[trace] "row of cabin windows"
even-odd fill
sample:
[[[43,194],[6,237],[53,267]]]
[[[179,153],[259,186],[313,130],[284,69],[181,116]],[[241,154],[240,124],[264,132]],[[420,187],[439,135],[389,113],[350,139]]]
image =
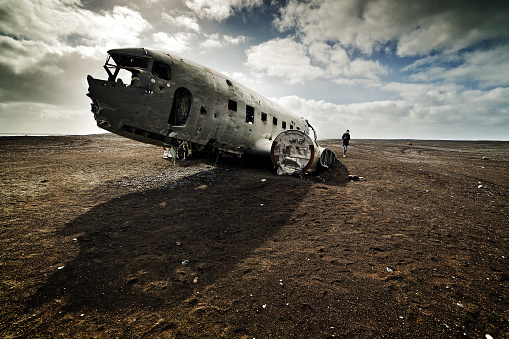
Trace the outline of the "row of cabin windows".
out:
[[[254,107],[247,105],[246,106],[246,123],[254,124]],[[229,99],[231,100],[228,100],[228,109],[236,112],[237,110],[237,102],[233,100]],[[267,122],[268,117],[266,113],[262,112],[261,115],[261,121],[263,122]],[[278,121],[277,117],[273,117],[272,121],[273,125],[277,126],[278,125]],[[282,121],[282,128],[285,129],[287,128],[287,123],[284,121]],[[290,129],[294,129],[294,128],[293,124],[290,124]],[[298,126],[297,129],[301,129]]]

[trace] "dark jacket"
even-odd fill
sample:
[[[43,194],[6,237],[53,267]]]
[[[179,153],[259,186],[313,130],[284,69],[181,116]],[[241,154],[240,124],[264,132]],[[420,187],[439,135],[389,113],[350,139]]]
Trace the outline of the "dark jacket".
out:
[[[350,134],[348,133],[344,133],[342,137],[343,143],[344,145],[348,146],[349,144],[350,138]]]

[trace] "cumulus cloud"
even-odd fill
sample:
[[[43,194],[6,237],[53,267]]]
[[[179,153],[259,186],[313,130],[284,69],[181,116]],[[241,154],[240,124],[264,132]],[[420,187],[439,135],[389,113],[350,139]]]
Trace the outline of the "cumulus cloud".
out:
[[[36,132],[68,134],[93,132],[97,134],[97,128],[92,129],[94,123],[89,112],[89,100],[86,96],[86,73],[95,75],[96,70],[102,71],[106,50],[126,45],[139,44],[143,33],[152,27],[138,12],[126,7],[116,6],[107,11],[95,12],[85,9],[79,0],[21,0],[0,2],[0,11],[2,15],[0,22],[0,100],[0,123],[2,132],[21,133],[36,133]],[[11,116],[14,111],[17,117]]]
[[[240,35],[242,36],[235,36],[223,35],[223,39],[225,40],[226,44],[231,45],[238,45],[238,44],[246,42],[248,40],[247,37]]]
[[[350,46],[368,54],[392,41],[397,41],[397,53],[401,56],[423,55],[433,50],[442,49],[457,51],[487,39],[499,37],[501,32],[505,32],[505,37],[509,36],[509,6],[503,2],[455,1],[446,1],[434,0],[417,2],[413,1],[404,2],[397,0],[369,0],[365,1],[347,0],[343,1],[329,0],[312,0],[307,2],[291,1],[281,10],[281,15],[273,22],[282,31],[294,29],[305,39],[312,41],[328,41],[339,42],[345,46]]]
[[[67,0],[32,1],[20,0],[3,4],[3,10],[6,14],[5,19],[0,22],[0,29],[3,33],[0,42],[3,47],[0,51],[0,62],[14,70],[18,74],[28,70],[36,65],[46,67],[50,72],[60,68],[57,63],[52,63],[55,55],[62,56],[68,54],[77,53],[84,58],[92,57],[103,58],[104,50],[122,45],[139,43],[139,35],[151,26],[140,14],[128,8],[116,6],[112,11],[98,14],[82,8],[79,1]]]
[[[339,126],[357,126],[358,129],[362,126],[377,126],[380,128],[384,128],[398,120],[407,118],[412,105],[404,100],[390,100],[371,102],[344,104],[335,104],[321,100],[308,100],[294,96],[287,96],[275,100],[278,104],[288,109],[296,114],[306,117],[322,137],[332,138],[339,133]]]
[[[154,41],[153,48],[176,53],[183,53],[191,48],[191,44],[192,40],[196,38],[196,34],[192,33],[181,32],[171,35],[164,32],[157,32],[152,35],[153,41]]]
[[[328,78],[340,83],[342,79],[363,79],[378,80],[379,76],[389,71],[377,61],[359,59],[351,60],[344,49],[338,45],[331,46],[323,42],[314,42],[309,47],[290,38],[271,40],[253,47],[246,51],[247,57],[247,65],[258,72],[264,72],[269,75],[282,78],[291,83],[303,83],[320,78]]]
[[[385,90],[399,91],[401,98],[397,100],[384,100],[368,102],[345,104],[335,104],[321,100],[309,100],[294,96],[286,96],[275,100],[282,106],[299,115],[306,117],[319,133],[319,137],[326,138],[337,138],[340,130],[354,127],[358,136],[364,138],[391,138],[390,132],[397,133],[401,136],[411,138],[428,138],[432,136],[443,139],[450,139],[450,130],[454,128],[457,136],[467,126],[494,126],[506,126],[509,122],[509,88],[497,88],[489,91],[475,90],[465,90],[458,87],[446,86],[437,88],[430,85],[414,85],[409,88],[407,84],[397,83],[392,83],[385,86]],[[430,132],[429,128],[435,128],[434,134],[424,134]],[[465,134],[464,139],[472,138]]]
[[[349,57],[345,50],[338,44],[331,46],[323,41],[311,43],[308,48],[309,50],[309,54],[318,62],[325,65],[328,64],[332,64],[339,68],[347,66],[350,61]]]
[[[175,16],[175,17],[169,14],[163,12],[162,16],[163,20],[164,20],[170,24],[179,27],[179,28],[196,32],[200,32],[200,26],[198,23],[196,18],[183,15]]]
[[[286,39],[275,39],[250,48],[247,52],[247,65],[256,71],[262,71],[271,76],[276,76],[284,78],[290,83],[303,83],[307,80],[313,80],[323,75],[322,69],[311,65],[311,61],[306,52],[305,47],[288,38]]]
[[[465,81],[477,83],[481,88],[485,88],[499,86],[507,86],[509,83],[509,60],[506,55],[509,55],[509,46],[505,45],[501,45],[489,50],[478,50],[465,53],[460,57],[447,57],[435,56],[421,60],[406,68],[407,71],[415,71],[409,77],[410,80],[418,82],[430,82],[440,80],[456,81],[460,82]],[[455,62],[459,64],[452,68],[446,65],[451,62]]]
[[[215,48],[219,48],[224,47],[230,45],[237,45],[247,40],[246,36],[240,36],[234,37],[226,35],[222,35],[215,33],[217,34],[205,34],[206,39],[202,42],[200,44],[201,47],[209,49]]]
[[[20,0],[5,4],[6,20],[0,21],[0,30],[7,36],[13,37],[23,42],[38,41],[56,49],[61,48],[66,45],[70,46],[83,45],[87,46],[100,45],[123,44],[137,42],[140,34],[151,26],[139,13],[125,7],[115,6],[112,11],[99,14],[82,8],[79,1],[65,0],[51,0],[47,1],[37,0],[30,1]]]
[[[250,10],[256,7],[263,5],[263,0],[186,0],[185,4],[200,17],[220,21],[224,20],[233,14],[235,10],[241,10],[245,9]]]

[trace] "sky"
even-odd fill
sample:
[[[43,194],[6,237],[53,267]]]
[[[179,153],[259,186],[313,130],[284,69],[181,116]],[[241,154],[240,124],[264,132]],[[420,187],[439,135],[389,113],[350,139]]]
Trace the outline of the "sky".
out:
[[[87,92],[87,74],[103,79],[107,77],[103,67],[109,48],[142,47],[174,53],[225,74],[300,116],[307,118],[317,131],[319,139],[336,139],[348,128],[353,139],[509,140],[509,1],[431,0],[422,1],[402,0],[142,0],[131,1],[109,0],[0,0],[0,134],[93,134],[103,132],[95,124]]]

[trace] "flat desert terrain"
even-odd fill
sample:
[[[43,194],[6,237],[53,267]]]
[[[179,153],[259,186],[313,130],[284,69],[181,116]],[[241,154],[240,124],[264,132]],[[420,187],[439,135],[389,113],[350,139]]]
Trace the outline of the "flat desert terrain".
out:
[[[188,159],[173,165],[162,157],[163,149],[108,134],[85,136],[47,137],[0,137],[0,338],[490,338],[509,338],[509,142],[435,141],[381,140],[352,140],[347,157],[339,159],[330,170],[300,178],[275,175],[269,160],[257,162],[239,159]],[[340,140],[321,141],[341,155]],[[349,180],[348,175],[360,176],[362,180]]]

